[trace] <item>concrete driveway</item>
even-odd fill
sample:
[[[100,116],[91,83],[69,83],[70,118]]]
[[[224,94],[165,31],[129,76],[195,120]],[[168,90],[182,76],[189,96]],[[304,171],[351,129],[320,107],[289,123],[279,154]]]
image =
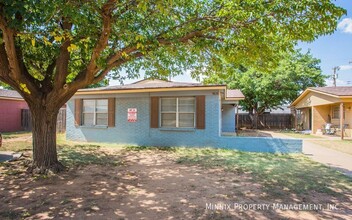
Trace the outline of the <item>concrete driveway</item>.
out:
[[[324,164],[330,167],[334,168],[347,175],[352,177],[352,155],[341,152],[335,150],[320,146],[320,145],[313,143],[308,140],[303,140],[303,153],[307,156],[313,160]]]
[[[352,177],[352,155],[324,147],[319,145],[320,144],[313,143],[309,140],[320,140],[320,141],[325,139],[331,141],[340,140],[340,137],[328,136],[322,136],[324,137],[314,138],[315,137],[310,138],[306,138],[302,139],[303,141],[303,153],[310,158],[315,161],[326,165],[332,168],[336,169],[345,174]],[[282,138],[288,138],[290,139],[295,138],[291,136],[285,135],[285,133],[274,132],[268,131],[262,131],[269,134],[273,137]]]

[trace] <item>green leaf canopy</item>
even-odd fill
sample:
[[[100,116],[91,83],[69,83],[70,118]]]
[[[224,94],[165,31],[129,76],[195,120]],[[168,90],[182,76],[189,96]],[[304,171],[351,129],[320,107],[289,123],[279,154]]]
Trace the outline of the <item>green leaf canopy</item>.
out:
[[[316,1],[308,0],[295,1],[287,0],[245,0],[217,0],[213,1],[195,0],[142,1],[132,0],[117,1],[113,0],[102,1],[64,0],[26,0],[20,1],[0,0],[0,36],[4,54],[9,63],[8,71],[4,70],[0,75],[1,80],[24,91],[38,94],[54,91],[66,92],[60,90],[64,85],[66,89],[72,87],[72,91],[100,81],[110,72],[118,76],[122,67],[132,76],[136,76],[142,68],[150,76],[178,74],[187,69],[202,70],[210,63],[222,62],[219,57],[225,57],[227,61],[243,65],[252,64],[265,67],[277,62],[278,51],[292,50],[296,40],[311,41],[320,35],[332,33],[335,29],[337,19],[344,14],[345,10],[334,5],[331,1],[325,0]],[[8,62],[3,61],[3,66]]]
[[[213,83],[228,84],[230,88],[240,89],[245,96],[244,100],[239,103],[243,109],[253,114],[261,114],[268,109],[276,109],[289,104],[295,100],[303,90],[309,87],[324,86],[326,77],[322,73],[319,65],[321,61],[311,56],[310,52],[303,54],[298,50],[293,52],[281,54],[282,58],[279,62],[277,66],[269,71],[265,72],[259,70],[255,67],[246,68],[242,66],[238,67],[232,64],[223,64],[219,73],[212,69],[208,69],[207,72],[210,76],[204,80],[206,84]]]

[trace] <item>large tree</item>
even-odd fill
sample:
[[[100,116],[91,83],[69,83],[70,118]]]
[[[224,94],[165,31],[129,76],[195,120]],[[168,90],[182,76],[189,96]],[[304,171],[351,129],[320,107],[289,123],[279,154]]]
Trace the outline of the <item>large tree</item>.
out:
[[[324,86],[326,77],[322,72],[319,65],[321,61],[313,57],[309,52],[303,53],[299,50],[281,54],[281,58],[277,65],[264,71],[255,67],[249,67],[247,68],[224,62],[220,65],[214,66],[206,71],[209,77],[204,79],[204,83],[221,83],[226,84],[231,88],[240,89],[246,98],[239,102],[243,110],[248,111],[251,117],[253,127],[257,129],[258,123],[258,116],[264,113],[265,110],[272,109],[276,109],[289,104],[295,100],[303,90],[309,87]],[[214,69],[217,69],[218,73],[214,75]]]
[[[122,68],[132,77],[142,69],[149,75],[160,74],[177,74],[186,69],[194,69],[205,66],[209,62],[213,62],[214,55],[223,55],[243,64],[256,63],[260,65],[274,61],[278,51],[292,49],[297,40],[311,41],[320,35],[331,33],[335,30],[337,21],[346,11],[336,6],[329,0],[312,1],[270,0],[261,1],[251,0],[242,1],[218,0],[213,1],[199,0],[170,0],[166,1],[132,0],[98,0],[94,1],[86,0],[0,0],[0,80],[8,84],[22,95],[28,104],[32,114],[33,130],[33,167],[42,172],[48,170],[60,171],[64,168],[57,158],[56,146],[55,123],[59,108],[70,99],[77,90],[100,81],[110,72],[119,75]]]

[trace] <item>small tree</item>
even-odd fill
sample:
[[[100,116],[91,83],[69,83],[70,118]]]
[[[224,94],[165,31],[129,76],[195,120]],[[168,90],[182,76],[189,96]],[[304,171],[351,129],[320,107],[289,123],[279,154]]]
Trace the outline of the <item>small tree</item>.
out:
[[[245,100],[239,101],[244,111],[248,111],[251,118],[253,127],[257,129],[258,116],[264,113],[265,110],[270,109],[276,109],[288,104],[295,100],[302,91],[309,87],[324,86],[326,77],[322,72],[319,65],[321,61],[311,56],[310,52],[303,54],[299,51],[294,51],[294,52],[282,54],[282,57],[277,66],[272,68],[270,72],[265,72],[262,70],[258,70],[254,67],[250,68],[238,67],[231,64],[225,65],[222,66],[221,73],[214,72],[210,77],[205,79],[205,83],[224,83],[228,84],[230,88],[240,89],[245,96]],[[208,75],[213,72],[208,68]]]
[[[33,167],[42,172],[48,170],[59,171],[64,168],[57,158],[56,146],[55,123],[59,109],[63,105],[74,95],[77,90],[99,82],[110,72],[118,75],[123,67],[132,77],[142,69],[149,75],[158,74],[166,75],[179,73],[183,70],[205,65],[216,55],[225,55],[241,63],[265,63],[274,60],[278,51],[292,49],[297,40],[312,41],[319,35],[332,33],[336,27],[336,22],[346,11],[327,0],[315,1],[308,0],[294,1],[254,1],[250,0],[240,1],[218,0],[214,1],[182,0],[153,1],[149,0],[105,0],[91,1],[61,0],[43,1],[26,0],[20,1],[0,0],[0,80],[8,84],[22,95],[28,104],[32,114],[33,134]]]

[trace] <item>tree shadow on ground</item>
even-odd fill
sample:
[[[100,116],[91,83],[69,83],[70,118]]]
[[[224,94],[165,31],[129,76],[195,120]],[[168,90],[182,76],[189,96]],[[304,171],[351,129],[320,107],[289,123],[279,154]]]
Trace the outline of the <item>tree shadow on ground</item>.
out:
[[[101,145],[84,144],[86,145],[74,145],[74,146],[62,144],[63,145],[58,145],[58,155],[61,162],[66,166],[70,167],[75,166],[92,164],[103,165],[118,165],[119,161],[117,157],[101,150]]]
[[[209,168],[214,167],[222,167],[229,171],[234,171],[238,173],[249,173],[253,175],[254,180],[263,183],[269,191],[274,190],[277,185],[286,191],[298,194],[303,194],[311,190],[318,192],[344,196],[344,193],[337,192],[331,189],[336,188],[343,190],[351,190],[351,184],[352,178],[346,176],[337,171],[333,170],[322,164],[315,162],[300,154],[281,154],[259,153],[252,153],[236,151],[232,151],[219,149],[192,149],[194,153],[188,153],[181,156],[178,160],[179,163],[196,164]]]
[[[251,219],[256,218],[267,219],[324,218],[345,219],[352,210],[348,205],[351,203],[351,182],[327,168],[313,164],[298,156],[259,154],[233,152],[224,150],[202,149],[131,147],[121,150],[105,149],[97,145],[80,145],[72,146],[60,145],[58,150],[61,160],[70,167],[69,171],[56,175],[29,176],[23,171],[27,158],[11,163],[1,163],[0,219],[45,219],[49,218],[62,219],[142,219]],[[297,211],[283,210],[235,210],[233,203],[249,204],[254,203],[327,203],[337,203],[339,210]],[[218,210],[207,208],[206,204],[231,204],[231,210]],[[10,170],[14,172],[3,173]],[[313,167],[305,171],[309,166]],[[317,173],[311,173],[315,169]]]

